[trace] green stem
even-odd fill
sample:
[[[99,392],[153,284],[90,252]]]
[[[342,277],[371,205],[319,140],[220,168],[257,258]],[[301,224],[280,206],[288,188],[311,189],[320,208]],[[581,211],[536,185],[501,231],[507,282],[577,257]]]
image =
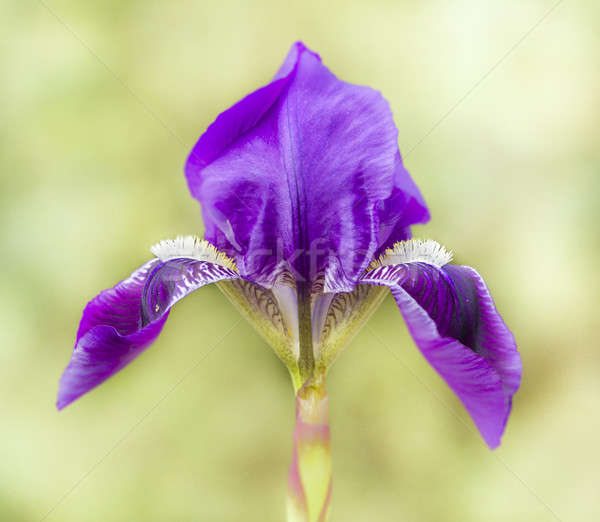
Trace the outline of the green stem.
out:
[[[312,340],[311,307],[311,289],[309,284],[305,282],[297,282],[297,295],[299,328],[299,350],[298,366],[303,383],[313,376],[315,364]]]
[[[332,483],[328,402],[324,376],[320,374],[310,379],[301,387],[296,396],[296,423],[294,435],[293,457],[289,472],[288,485],[287,510],[288,522],[327,522],[329,514],[329,505]]]

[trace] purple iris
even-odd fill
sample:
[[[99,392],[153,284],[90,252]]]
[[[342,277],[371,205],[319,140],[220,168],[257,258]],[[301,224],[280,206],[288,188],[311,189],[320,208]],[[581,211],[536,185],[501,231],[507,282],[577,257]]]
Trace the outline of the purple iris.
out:
[[[324,375],[350,338],[376,308],[389,288],[418,348],[464,404],[490,448],[499,445],[520,380],[521,362],[513,336],[503,321],[481,276],[473,268],[448,264],[451,257],[438,243],[411,239],[410,225],[429,221],[426,204],[402,162],[397,143],[397,132],[388,104],[377,90],[340,81],[322,64],[319,56],[297,42],[271,82],[250,94],[218,116],[194,146],[184,170],[191,193],[201,203],[206,232],[204,240],[192,237],[163,241],[151,249],[156,257],[133,272],[131,276],[96,296],[84,309],[71,359],[60,381],[57,405],[60,410],[123,368],[157,338],[174,303],[209,282],[216,283],[263,335],[289,369],[297,392],[317,375]]]

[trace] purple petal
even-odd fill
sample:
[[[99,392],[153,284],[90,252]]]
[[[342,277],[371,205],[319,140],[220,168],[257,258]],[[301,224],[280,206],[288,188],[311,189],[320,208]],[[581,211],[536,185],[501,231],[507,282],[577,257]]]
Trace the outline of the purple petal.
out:
[[[389,286],[415,342],[429,363],[433,366],[462,401],[488,445],[492,448],[498,447],[511,409],[512,397],[519,387],[521,375],[521,360],[512,334],[497,311],[492,298],[481,276],[472,267],[447,265],[440,268],[426,263],[409,263],[407,264],[382,266],[366,273],[361,282]]]
[[[191,192],[202,204],[207,239],[236,259],[241,275],[267,286],[272,284],[276,266],[284,259],[299,280],[315,280],[316,274],[325,273],[325,289],[350,290],[381,245],[408,237],[410,224],[426,222],[429,217],[424,201],[401,161],[397,144],[397,133],[388,104],[376,90],[339,81],[321,62],[320,57],[298,42],[291,49],[284,63],[272,82],[251,94],[220,115],[197,142],[186,163],[186,175]]]
[[[88,303],[83,313],[71,359],[60,380],[57,407],[61,409],[108,378],[128,364],[156,339],[162,329],[171,307],[187,294],[208,283],[239,277],[234,270],[208,262],[191,259],[180,258],[162,262],[158,259],[151,260],[138,269],[129,277],[112,288],[105,290]]]

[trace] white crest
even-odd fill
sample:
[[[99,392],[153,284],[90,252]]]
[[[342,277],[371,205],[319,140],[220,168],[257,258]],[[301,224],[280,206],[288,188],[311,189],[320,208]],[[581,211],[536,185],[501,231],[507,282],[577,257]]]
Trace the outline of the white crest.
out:
[[[235,269],[235,262],[207,241],[194,236],[179,236],[174,239],[163,240],[151,247],[151,252],[163,262],[170,259],[181,258],[192,258],[200,261],[204,261]]]
[[[414,262],[421,262],[440,267],[444,266],[452,261],[452,253],[448,251],[440,244],[432,240],[409,239],[409,240],[396,243],[391,249],[387,249],[383,255],[371,264],[371,268],[375,268],[379,266],[402,264]]]

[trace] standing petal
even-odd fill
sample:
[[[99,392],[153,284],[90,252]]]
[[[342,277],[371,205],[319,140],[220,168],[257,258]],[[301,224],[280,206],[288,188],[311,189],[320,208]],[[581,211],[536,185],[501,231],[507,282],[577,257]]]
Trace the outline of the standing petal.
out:
[[[440,266],[421,261],[380,266],[366,273],[362,279],[363,283],[386,285],[390,288],[415,342],[429,363],[433,366],[462,401],[488,445],[492,448],[498,446],[511,409],[512,397],[519,387],[521,374],[521,360],[512,334],[497,311],[492,298],[481,276],[472,268],[465,266],[444,265]]]
[[[172,306],[187,294],[207,284],[238,277],[237,271],[231,267],[192,258],[175,258],[164,261],[152,259],[114,287],[103,291],[90,302],[84,310],[71,359],[60,380],[57,406],[60,410],[123,368],[153,342],[160,333]]]
[[[207,239],[236,259],[241,275],[267,286],[272,286],[276,267],[284,260],[299,280],[314,280],[317,274],[325,274],[325,290],[349,291],[381,245],[389,241],[408,238],[410,224],[428,220],[428,212],[421,196],[401,162],[397,144],[397,133],[388,104],[376,90],[339,81],[322,63],[317,55],[298,42],[293,47],[273,82],[251,94],[220,115],[197,142],[186,163],[186,175],[191,192],[202,204]]]

